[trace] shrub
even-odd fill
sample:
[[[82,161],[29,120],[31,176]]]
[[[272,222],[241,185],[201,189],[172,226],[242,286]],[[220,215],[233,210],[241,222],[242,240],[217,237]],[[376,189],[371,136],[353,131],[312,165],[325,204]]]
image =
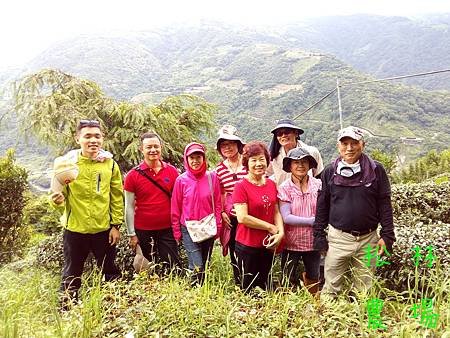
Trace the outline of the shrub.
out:
[[[27,174],[26,170],[15,163],[14,152],[11,148],[7,152],[5,157],[0,158],[0,253],[0,262],[10,262],[14,257],[22,254],[29,239],[29,232],[22,222],[23,209],[25,205],[26,201],[24,193],[27,189]]]
[[[62,231],[53,234],[42,241],[32,249],[32,253],[34,256],[34,262],[37,267],[41,266],[47,269],[55,271],[60,271],[62,268],[64,260],[63,251],[63,244]],[[122,237],[117,247],[117,252],[116,263],[121,270],[124,278],[131,279],[135,272],[133,266],[134,254],[128,244],[128,238],[126,234],[122,233]],[[91,253],[85,265],[84,272],[90,272],[95,265],[95,260]],[[180,253],[184,266],[187,266],[187,257],[185,252],[182,248]]]
[[[37,266],[42,266],[48,269],[56,271],[60,271],[63,265],[64,260],[63,251],[63,241],[62,234],[64,232],[60,231],[53,234],[42,241],[32,250],[35,257],[35,262]],[[125,236],[122,233],[122,238],[117,246],[117,254],[116,263],[126,278],[132,276],[134,272],[133,263],[134,255],[129,247]],[[90,272],[95,265],[95,260],[92,254],[90,254],[86,262],[84,272]]]
[[[418,184],[403,184],[393,185],[392,192],[392,199],[394,215],[395,229],[397,240],[393,248],[393,254],[388,260],[392,264],[383,266],[379,271],[386,281],[389,287],[400,291],[406,290],[413,279],[420,279],[422,288],[426,283],[426,279],[433,274],[433,270],[439,266],[448,276],[450,273],[450,182],[444,182],[436,185],[432,180]],[[426,247],[433,246],[432,252],[436,259],[429,268],[425,259],[427,254]],[[417,266],[413,258],[414,254],[413,248],[417,246],[420,250],[422,257]]]
[[[450,216],[450,182],[443,182],[439,184],[430,181],[417,184],[406,184],[392,185],[392,201],[393,205],[395,229],[397,240],[394,245],[393,254],[386,260],[391,263],[380,268],[377,272],[385,281],[389,288],[401,291],[408,289],[408,283],[414,283],[417,275],[421,281],[422,287],[426,282],[426,278],[421,277],[430,277],[437,268],[439,261],[439,268],[450,276]],[[49,268],[60,269],[63,261],[61,234],[55,234],[44,241],[37,248],[37,263]],[[126,277],[132,277],[134,272],[132,265],[134,256],[128,246],[124,233],[123,238],[118,246],[117,260],[116,261]],[[431,268],[427,267],[425,247],[433,246],[433,253],[436,259]],[[415,245],[420,247],[423,258],[416,270],[413,257]]]
[[[41,196],[30,195],[30,197],[28,200],[24,209],[24,222],[29,225],[34,227],[34,229],[38,232],[46,234],[50,234],[61,231],[60,215],[50,204],[48,195],[39,195]]]

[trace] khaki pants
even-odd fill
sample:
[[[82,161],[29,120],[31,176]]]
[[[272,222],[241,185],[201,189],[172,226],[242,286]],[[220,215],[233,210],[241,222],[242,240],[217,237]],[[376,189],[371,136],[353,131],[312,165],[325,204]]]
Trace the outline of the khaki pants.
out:
[[[325,284],[323,290],[324,293],[328,293],[332,296],[336,296],[341,290],[344,280],[344,276],[350,272],[353,274],[352,279],[352,283],[359,291],[366,291],[371,287],[373,275],[375,269],[376,259],[376,247],[379,237],[376,230],[370,233],[362,236],[355,236],[337,229],[330,225],[328,235],[329,248],[325,260]],[[370,267],[367,267],[368,260],[365,256],[368,245],[372,248],[373,257],[370,262]]]

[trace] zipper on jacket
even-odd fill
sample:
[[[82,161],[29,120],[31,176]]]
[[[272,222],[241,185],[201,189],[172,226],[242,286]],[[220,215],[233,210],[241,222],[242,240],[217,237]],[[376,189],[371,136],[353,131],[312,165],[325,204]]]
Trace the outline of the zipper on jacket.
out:
[[[100,187],[101,179],[101,175],[99,172],[97,175],[97,193],[100,193]]]

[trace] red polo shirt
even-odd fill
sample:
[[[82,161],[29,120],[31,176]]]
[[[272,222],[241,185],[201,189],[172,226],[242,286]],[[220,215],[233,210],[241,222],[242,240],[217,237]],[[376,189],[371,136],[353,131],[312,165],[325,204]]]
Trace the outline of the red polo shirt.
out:
[[[171,226],[170,204],[170,199],[164,192],[148,179],[132,168],[125,177],[124,186],[124,190],[135,194],[135,228],[141,230],[158,230],[172,227]],[[139,166],[144,172],[169,192],[172,192],[175,181],[179,174],[175,167],[165,162],[161,161],[162,167],[157,174],[143,161]]]

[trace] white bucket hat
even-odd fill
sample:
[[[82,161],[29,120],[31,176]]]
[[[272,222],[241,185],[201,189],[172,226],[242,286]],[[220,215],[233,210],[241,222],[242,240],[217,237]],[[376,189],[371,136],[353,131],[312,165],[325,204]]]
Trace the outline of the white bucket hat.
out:
[[[221,142],[226,140],[235,141],[239,143],[238,148],[240,149],[240,153],[245,144],[242,140],[238,135],[236,135],[237,130],[234,126],[230,125],[223,125],[219,130],[218,134],[219,134],[216,145],[216,149],[220,152],[220,144]]]

